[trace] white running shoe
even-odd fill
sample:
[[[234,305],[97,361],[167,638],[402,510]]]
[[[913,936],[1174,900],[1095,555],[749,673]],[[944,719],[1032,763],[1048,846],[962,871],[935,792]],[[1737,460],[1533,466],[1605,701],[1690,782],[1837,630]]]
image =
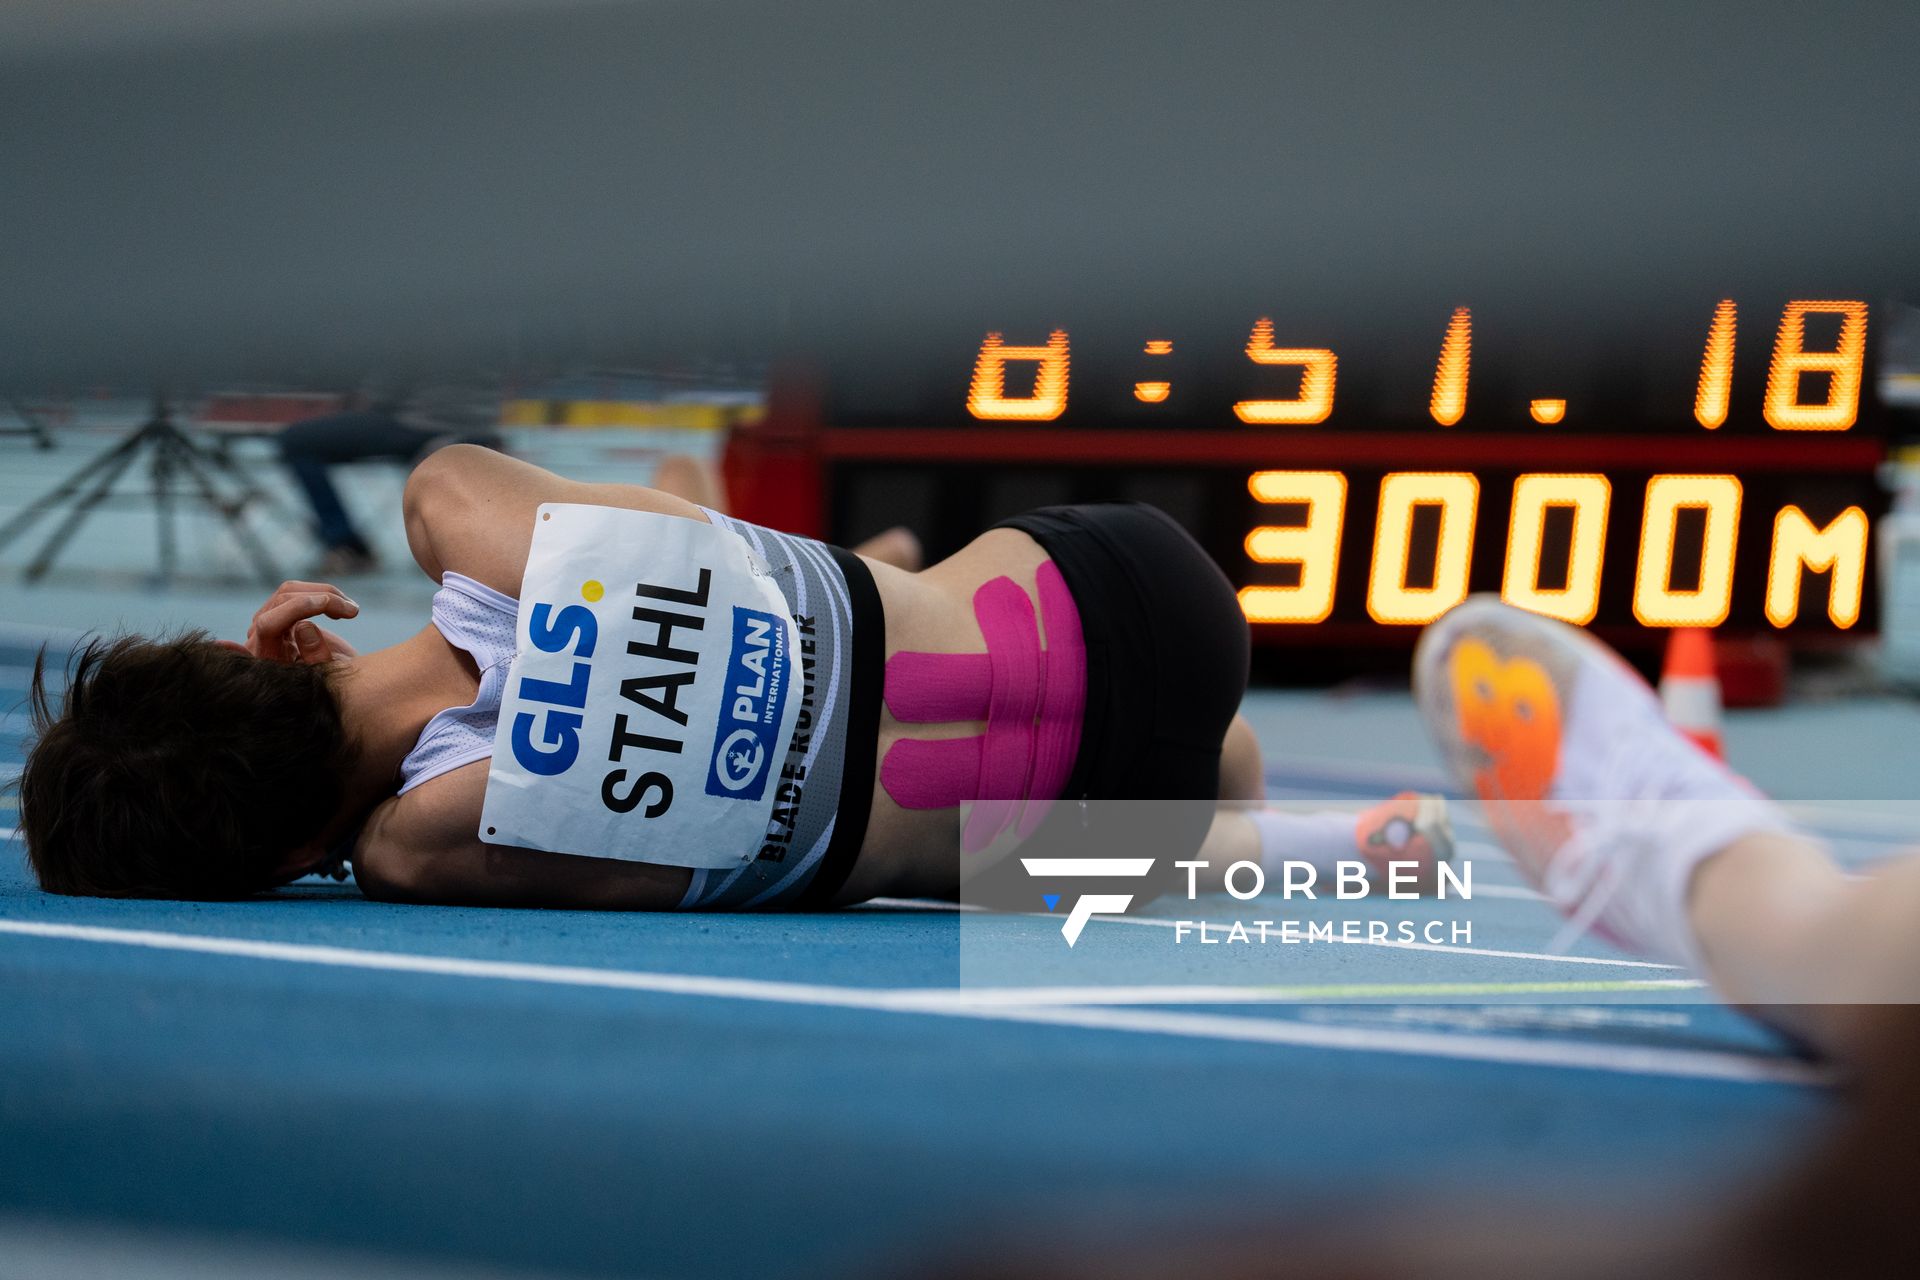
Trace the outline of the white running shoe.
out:
[[[1667,962],[1702,968],[1686,905],[1691,876],[1700,862],[1749,832],[1787,830],[1786,816],[1769,800],[1678,733],[1666,720],[1653,690],[1614,652],[1579,629],[1508,606],[1493,596],[1474,596],[1427,629],[1415,654],[1414,689],[1426,725],[1458,780],[1481,798],[1491,825],[1523,870],[1569,919],[1555,945],[1566,946],[1589,928],[1627,949]]]

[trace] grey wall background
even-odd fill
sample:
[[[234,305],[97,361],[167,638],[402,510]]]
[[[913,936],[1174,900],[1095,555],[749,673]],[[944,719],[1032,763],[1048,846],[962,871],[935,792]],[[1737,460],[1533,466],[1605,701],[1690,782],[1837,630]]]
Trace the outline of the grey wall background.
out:
[[[1434,341],[1428,306],[1461,298],[1562,319],[1572,297],[1584,325],[1623,325],[1657,295],[1700,324],[1699,301],[1746,289],[1886,298],[1920,284],[1920,7],[1911,4],[1175,3],[600,3],[518,0],[309,3],[18,0],[0,9],[0,379],[234,375],[357,369],[406,357],[428,363],[764,351],[822,336],[908,359],[918,330],[965,319],[1152,308],[1163,317],[1239,305],[1392,325],[1415,310],[1423,349]]]

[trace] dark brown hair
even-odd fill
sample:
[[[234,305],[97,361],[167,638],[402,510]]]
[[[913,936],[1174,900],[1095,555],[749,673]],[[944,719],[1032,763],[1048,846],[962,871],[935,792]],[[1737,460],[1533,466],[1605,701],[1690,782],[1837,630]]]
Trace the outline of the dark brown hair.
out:
[[[29,693],[34,737],[19,782],[20,826],[31,864],[44,890],[64,895],[231,899],[271,888],[288,853],[315,838],[335,813],[351,752],[338,704],[323,668],[261,660],[220,646],[198,631],[158,642],[140,637],[92,640],[70,662],[67,690],[56,714],[47,688],[45,650],[36,659]]]

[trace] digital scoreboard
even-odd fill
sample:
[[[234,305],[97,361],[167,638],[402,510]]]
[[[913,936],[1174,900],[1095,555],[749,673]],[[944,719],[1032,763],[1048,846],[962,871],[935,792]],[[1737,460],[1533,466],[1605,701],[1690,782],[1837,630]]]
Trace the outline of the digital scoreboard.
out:
[[[1519,606],[1619,636],[1641,627],[1709,626],[1811,639],[1872,631],[1876,618],[1869,550],[1887,442],[1873,391],[1869,305],[1855,298],[1704,298],[1687,314],[1670,309],[1640,333],[1564,340],[1547,329],[1460,304],[1398,327],[1256,314],[1186,332],[1109,324],[980,328],[914,360],[912,374],[829,373],[816,433],[827,536],[848,540],[905,522],[942,555],[1005,514],[1043,503],[1138,497],[1165,507],[1200,539],[1228,573],[1259,639],[1333,643],[1405,641],[1471,592],[1497,592]]]

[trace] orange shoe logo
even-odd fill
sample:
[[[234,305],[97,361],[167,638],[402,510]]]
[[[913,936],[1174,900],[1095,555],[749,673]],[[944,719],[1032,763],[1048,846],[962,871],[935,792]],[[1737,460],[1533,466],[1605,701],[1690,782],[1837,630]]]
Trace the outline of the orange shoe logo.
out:
[[[1477,639],[1465,639],[1454,646],[1450,656],[1450,674],[1460,737],[1479,757],[1472,779],[1482,801],[1538,801],[1544,798],[1557,769],[1561,724],[1560,708],[1552,680],[1541,666],[1526,658],[1501,659],[1491,648]]]

